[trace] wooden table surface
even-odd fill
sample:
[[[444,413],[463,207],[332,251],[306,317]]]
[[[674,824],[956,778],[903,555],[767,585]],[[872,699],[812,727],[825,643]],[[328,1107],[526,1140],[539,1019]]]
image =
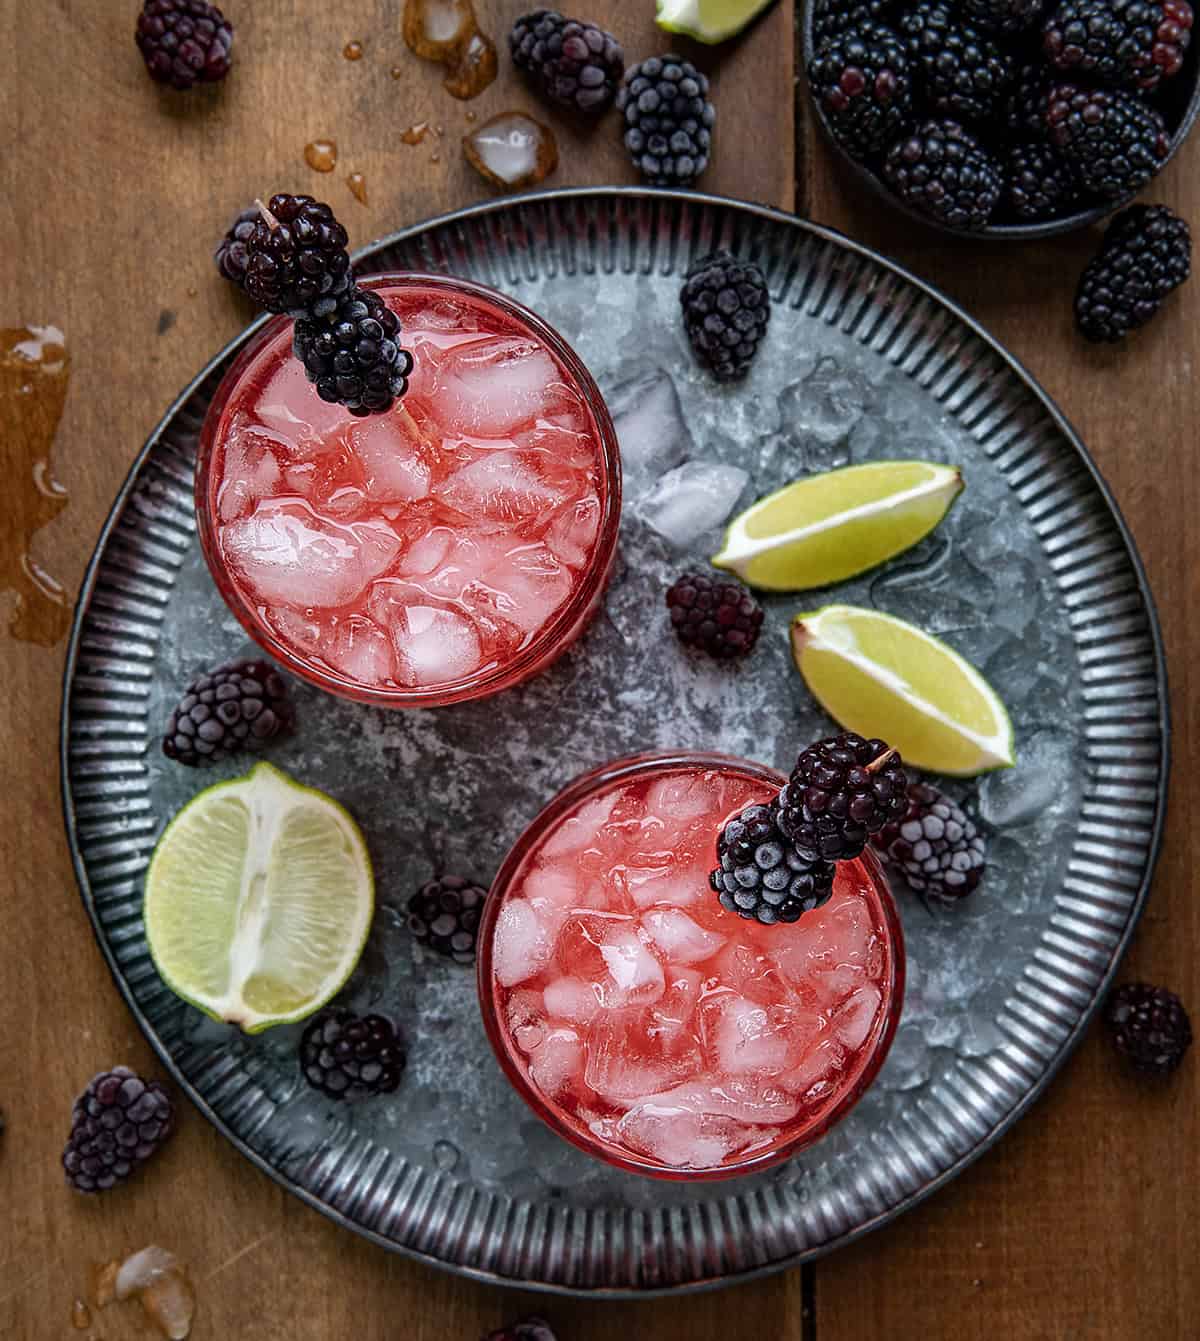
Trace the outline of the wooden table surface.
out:
[[[109,980],[75,889],[60,819],[57,726],[63,644],[42,648],[3,635],[1,852],[5,917],[0,936],[0,1238],[0,1337],[32,1341],[72,1335],[68,1312],[92,1261],[158,1241],[188,1260],[201,1287],[197,1339],[466,1341],[535,1305],[552,1317],[562,1341],[597,1341],[610,1335],[683,1341],[749,1336],[841,1341],[1191,1338],[1200,1334],[1200,1065],[1196,1059],[1168,1086],[1139,1085],[1116,1066],[1107,1041],[1094,1030],[1030,1115],[967,1173],[901,1221],[815,1266],[721,1293],[616,1306],[517,1296],[423,1268],[339,1230],[250,1167],[190,1108],[153,1170],[112,1196],[85,1200],[64,1188],[58,1161],[74,1095],[96,1070],[121,1061],[153,1072],[152,1055]],[[358,243],[490,193],[458,153],[469,107],[444,95],[438,70],[409,56],[400,37],[401,0],[227,0],[236,27],[236,68],[225,86],[179,97],[148,82],[131,39],[137,0],[0,1],[0,134],[6,170],[0,195],[0,327],[53,324],[65,331],[73,368],[53,463],[70,501],[33,541],[34,558],[74,591],[110,503],[140,445],[180,387],[247,320],[248,310],[213,273],[209,251],[237,207],[274,189],[309,190],[332,202]],[[953,242],[905,223],[851,184],[816,137],[795,81],[794,4],[783,0],[744,40],[701,57],[714,74],[720,129],[705,188],[791,208],[892,254],[956,298],[1029,365],[1083,434],[1132,526],[1158,600],[1171,672],[1175,762],[1167,838],[1150,902],[1124,973],[1171,984],[1200,1011],[1195,824],[1200,642],[1194,610],[1200,591],[1200,489],[1194,428],[1200,286],[1185,288],[1155,325],[1118,352],[1088,348],[1072,332],[1069,295],[1094,236],[1014,248]],[[633,181],[611,120],[590,138],[561,129],[558,185]],[[588,15],[613,27],[635,57],[668,47],[650,23],[651,0],[589,0]],[[1147,192],[1200,224],[1199,137]],[[0,421],[6,468],[0,538],[20,541],[24,517],[14,473],[27,470]],[[471,106],[481,118],[512,104],[546,115],[514,81],[504,57],[499,81]],[[91,1331],[107,1341],[146,1335],[136,1314],[109,1309]],[[304,143],[324,136],[338,142],[337,172],[320,177],[304,165]],[[499,36],[525,7],[521,0],[484,0],[484,27]],[[422,120],[445,129],[414,148],[399,132]],[[351,170],[366,175],[368,204],[356,203],[344,180]],[[352,38],[366,47],[357,63],[341,55]],[[0,594],[6,624],[14,598]]]

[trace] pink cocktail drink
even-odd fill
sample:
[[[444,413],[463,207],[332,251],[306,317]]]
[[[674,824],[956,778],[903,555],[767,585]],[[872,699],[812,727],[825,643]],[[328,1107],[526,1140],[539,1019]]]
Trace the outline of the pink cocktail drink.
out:
[[[815,1140],[850,1108],[872,1079],[891,1044],[903,991],[903,946],[890,892],[874,856],[838,865],[832,898],[794,924],[760,925],[722,909],[708,882],[718,831],[734,814],[777,793],[784,780],[763,767],[719,756],[683,756],[623,760],[575,782],[538,817],[514,847],[493,888],[480,938],[479,982],[485,1024],[499,1060],[523,1097],[558,1133],[611,1164],[664,1177],[722,1177],[771,1164]]]
[[[399,316],[415,365],[407,395],[387,414],[357,418],[343,407],[322,402],[291,351],[290,322],[272,321],[228,373],[205,422],[197,482],[197,505],[203,549],[223,595],[251,635],[286,665],[322,687],[363,701],[425,707],[480,696],[514,684],[543,668],[578,635],[600,596],[614,550],[620,503],[619,461],[612,425],[595,384],[569,347],[536,316],[500,295],[462,281],[420,276],[389,276],[368,282]]]

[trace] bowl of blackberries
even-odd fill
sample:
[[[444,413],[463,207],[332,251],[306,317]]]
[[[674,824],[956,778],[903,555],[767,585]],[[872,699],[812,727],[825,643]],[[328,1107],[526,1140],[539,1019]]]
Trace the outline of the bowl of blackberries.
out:
[[[806,78],[820,122],[858,175],[904,212],[947,232],[1014,240],[1042,237],[1083,227],[1107,215],[1140,192],[1182,144],[1200,109],[1192,5],[1186,0],[809,0],[803,17]]]

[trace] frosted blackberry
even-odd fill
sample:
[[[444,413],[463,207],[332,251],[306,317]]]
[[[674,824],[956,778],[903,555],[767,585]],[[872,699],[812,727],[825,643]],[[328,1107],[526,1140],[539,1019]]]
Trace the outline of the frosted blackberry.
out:
[[[1066,214],[1078,200],[1078,189],[1073,176],[1065,164],[1049,146],[1041,144],[1015,145],[1009,152],[1006,165],[1007,197],[1012,214],[1023,222],[1036,222],[1051,219]]]
[[[243,211],[222,243],[228,263],[220,266],[223,274],[244,289],[254,302],[268,311],[297,317],[330,311],[351,285],[348,236],[330,206],[307,195],[275,194],[264,208],[260,205],[249,229],[252,210]]]
[[[951,5],[932,0],[922,0],[903,12],[896,23],[915,73],[919,72],[921,88],[927,102],[941,113],[970,121],[985,121],[993,116],[1014,73],[1012,59],[991,36],[956,13]]]
[[[457,876],[443,876],[426,883],[408,901],[408,927],[415,939],[441,955],[464,965],[474,963],[477,933],[487,892],[483,887]]]
[[[749,806],[723,827],[717,842],[718,866],[710,874],[710,883],[724,909],[765,925],[796,922],[804,913],[822,906],[831,896],[835,872],[832,863],[799,851],[778,826],[779,806],[774,804]]]
[[[305,1027],[300,1046],[300,1065],[305,1081],[331,1099],[353,1102],[396,1090],[406,1065],[406,1053],[391,1022],[381,1015],[371,1014],[361,1017],[346,1009],[335,1009],[320,1013]]]
[[[993,31],[1006,34],[1020,32],[1031,27],[1040,16],[1045,6],[1045,0],[963,0],[963,9],[976,23]]]
[[[890,821],[899,819],[906,812],[908,783],[899,754],[879,739],[866,740],[852,732],[821,740],[801,753],[779,798],[779,828],[807,859],[827,861],[852,860],[862,853],[870,837]]]
[[[1165,1077],[1179,1067],[1192,1041],[1192,1031],[1187,1011],[1176,994],[1167,989],[1140,983],[1130,983],[1117,988],[1109,997],[1105,1014],[1117,1050],[1141,1073]]]
[[[1109,86],[1149,92],[1180,72],[1191,34],[1194,12],[1187,0],[1062,0],[1049,11],[1043,29],[1043,47],[1047,60],[1067,77],[1083,76]]]
[[[961,807],[930,784],[919,782],[909,785],[907,811],[902,817],[887,824],[872,837],[873,845],[883,853],[913,891],[945,904],[951,904],[973,892],[983,878],[986,861],[986,844],[973,822]]]
[[[1160,114],[1131,93],[1063,85],[1052,86],[1045,97],[1043,118],[1049,141],[1065,160],[1083,189],[1107,200],[1116,200],[1135,193],[1154,175],[1169,149],[1169,138]]]
[[[706,653],[715,659],[724,660],[743,657],[752,650],[758,639],[765,612],[749,590],[734,580],[714,577],[706,573],[690,572],[678,579],[667,592],[666,599],[673,630],[681,642]]]
[[[377,293],[354,286],[340,297],[332,311],[295,320],[292,348],[322,400],[345,405],[356,416],[387,412],[406,391],[413,366],[412,355],[400,346],[400,321]]]
[[[274,738],[292,729],[295,718],[285,681],[270,663],[258,659],[229,662],[198,677],[190,684],[170,716],[162,742],[163,753],[171,760],[192,767],[214,764],[248,750],[261,749]]]
[[[698,361],[720,381],[736,381],[746,374],[770,320],[770,296],[763,273],[755,263],[740,261],[724,249],[694,260],[688,270],[680,295],[685,327],[693,351]]]
[[[1098,342],[1115,342],[1151,321],[1168,295],[1190,277],[1191,234],[1187,223],[1165,206],[1137,205],[1118,214],[1109,225],[1100,250],[1083,271],[1075,298],[1076,325],[1085,338]]]
[[[650,58],[629,69],[615,103],[623,118],[625,146],[635,167],[651,184],[688,186],[708,167],[716,109],[708,98],[709,80],[690,63],[675,54]]]
[[[891,147],[884,162],[883,179],[908,207],[951,228],[971,232],[987,226],[1000,200],[1004,182],[998,165],[979,141],[953,120],[927,121]]]
[[[124,1182],[152,1157],[173,1131],[173,1107],[166,1090],[156,1081],[145,1081],[128,1068],[121,1066],[96,1075],[74,1104],[71,1132],[61,1159],[69,1185],[83,1193],[99,1193]]]
[[[135,38],[150,78],[180,90],[190,89],[197,83],[209,83],[224,80],[231,67],[232,27],[218,7],[204,0],[145,0],[137,22]]]
[[[884,24],[870,23],[835,36],[819,48],[808,68],[808,77],[814,96],[818,99],[834,136],[852,158],[867,159],[901,134],[910,122],[913,98],[909,59],[899,36]]]
[[[600,114],[613,102],[624,72],[623,48],[611,34],[593,24],[565,18],[558,12],[542,9],[517,19],[509,35],[510,53],[515,66],[525,74],[540,94],[550,102],[589,116]]]

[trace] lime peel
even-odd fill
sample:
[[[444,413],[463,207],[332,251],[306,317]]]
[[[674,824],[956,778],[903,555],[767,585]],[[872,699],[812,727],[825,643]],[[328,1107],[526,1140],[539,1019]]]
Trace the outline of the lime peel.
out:
[[[657,0],[656,24],[665,31],[685,35],[705,44],[714,45],[731,38],[748,26],[755,18],[772,4],[775,0]]]

